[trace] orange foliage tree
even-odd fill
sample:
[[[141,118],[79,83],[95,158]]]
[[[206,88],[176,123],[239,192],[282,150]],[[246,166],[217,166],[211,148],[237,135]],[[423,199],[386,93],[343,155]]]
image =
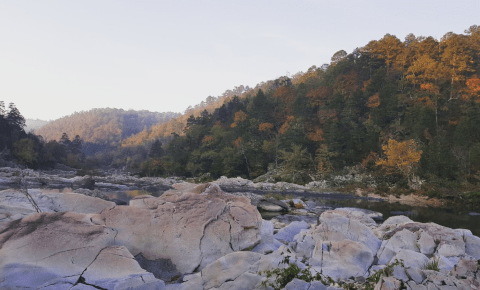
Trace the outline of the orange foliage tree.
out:
[[[414,140],[410,140],[399,142],[393,139],[389,139],[388,144],[382,146],[386,158],[379,159],[376,163],[377,166],[382,166],[390,174],[397,172],[399,172],[403,175],[409,178],[412,176],[414,169],[420,160],[421,159],[422,151],[420,150],[416,150],[416,144]]]

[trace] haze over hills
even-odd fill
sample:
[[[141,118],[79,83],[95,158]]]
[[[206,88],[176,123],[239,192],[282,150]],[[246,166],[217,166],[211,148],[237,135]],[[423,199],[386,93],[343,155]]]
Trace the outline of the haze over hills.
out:
[[[79,135],[82,140],[87,143],[91,143],[114,146],[122,140],[140,132],[145,129],[151,127],[152,125],[166,122],[172,118],[179,116],[179,113],[169,112],[160,113],[158,112],[152,112],[144,110],[140,111],[130,110],[126,111],[122,109],[108,108],[97,108],[87,111],[77,112],[53,121],[36,130],[36,134],[41,136],[47,141],[60,139],[63,133],[67,133],[72,138]]]
[[[51,120],[49,121],[37,119],[26,119],[25,122],[25,130],[26,132],[30,132],[32,130],[36,131],[35,130],[39,129],[45,125],[51,122]]]

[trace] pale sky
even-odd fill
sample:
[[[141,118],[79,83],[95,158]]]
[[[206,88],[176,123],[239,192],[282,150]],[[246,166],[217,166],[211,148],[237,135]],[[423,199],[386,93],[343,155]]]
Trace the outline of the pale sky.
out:
[[[377,40],[389,33],[403,40],[408,33],[439,38],[448,32],[461,33],[473,24],[480,25],[480,0],[435,1],[431,0],[374,1],[342,0],[333,1],[315,0],[282,1],[278,0],[206,1],[82,0],[73,1],[57,0],[30,1],[18,0],[0,0],[0,101],[14,102],[25,118],[54,119],[79,111],[105,107],[141,110],[183,112],[188,106],[198,104],[209,95],[218,96],[226,90],[241,85],[254,87],[258,83],[301,71],[305,71],[311,66],[329,63],[332,55],[342,49],[349,53],[373,40]]]

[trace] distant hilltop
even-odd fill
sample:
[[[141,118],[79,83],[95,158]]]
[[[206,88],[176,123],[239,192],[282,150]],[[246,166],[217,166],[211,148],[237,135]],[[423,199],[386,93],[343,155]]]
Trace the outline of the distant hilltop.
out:
[[[30,132],[31,130],[35,131],[35,130],[39,129],[45,125],[51,122],[51,120],[47,121],[38,119],[26,119],[25,125],[26,124],[25,130],[26,132]]]

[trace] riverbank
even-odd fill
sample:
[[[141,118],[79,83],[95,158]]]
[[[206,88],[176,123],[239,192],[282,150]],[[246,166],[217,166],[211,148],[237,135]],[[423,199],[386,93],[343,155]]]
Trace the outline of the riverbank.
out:
[[[328,209],[310,200],[294,199],[285,201],[293,215],[289,218],[273,221],[262,219],[253,200],[257,195],[249,192],[225,193],[217,183],[197,184],[178,182],[160,196],[138,195],[123,205],[75,192],[52,193],[47,189],[30,189],[29,193],[37,203],[41,213],[34,212],[31,203],[20,190],[0,190],[0,206],[1,220],[11,219],[0,227],[0,289],[114,289],[119,290],[134,289],[198,290],[217,289],[321,289],[325,290],[356,289],[443,289],[446,284],[455,289],[478,289],[480,285],[480,238],[465,229],[453,229],[432,223],[419,223],[405,216],[393,216],[380,223],[371,217],[378,217],[378,213],[352,208]],[[300,216],[309,216],[306,220],[296,220]]]

